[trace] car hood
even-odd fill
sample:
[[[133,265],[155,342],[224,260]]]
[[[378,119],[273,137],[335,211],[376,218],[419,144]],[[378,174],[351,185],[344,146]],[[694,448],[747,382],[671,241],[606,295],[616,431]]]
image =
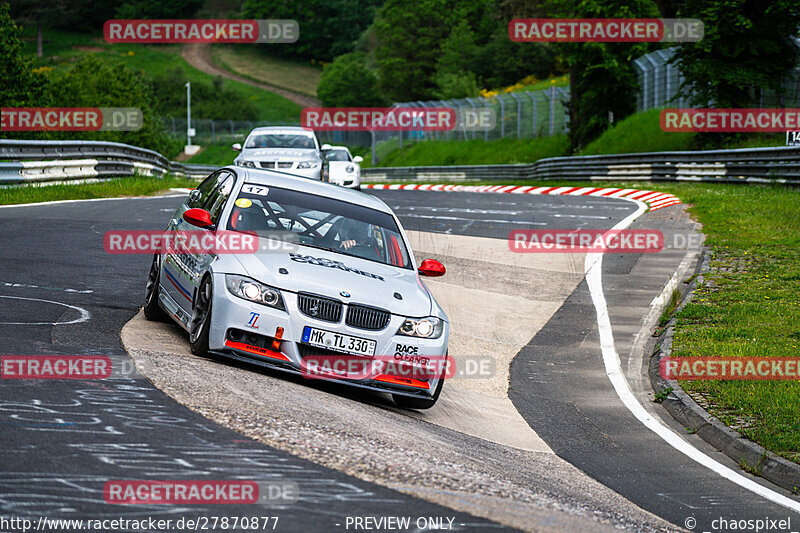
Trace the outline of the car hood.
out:
[[[421,283],[415,270],[407,270],[354,257],[298,245],[293,252],[265,252],[236,255],[249,276],[261,282],[294,292],[308,292],[340,300],[346,303],[357,303],[386,309],[395,314],[416,317],[429,316],[432,308],[431,295]],[[278,273],[283,267],[289,274]],[[341,292],[349,293],[351,297],[343,297]],[[402,301],[396,297],[395,292],[402,296]]]
[[[316,149],[295,149],[273,148],[246,148],[241,151],[242,156],[262,158],[270,158],[270,160],[281,161],[307,160],[312,159],[319,159]]]

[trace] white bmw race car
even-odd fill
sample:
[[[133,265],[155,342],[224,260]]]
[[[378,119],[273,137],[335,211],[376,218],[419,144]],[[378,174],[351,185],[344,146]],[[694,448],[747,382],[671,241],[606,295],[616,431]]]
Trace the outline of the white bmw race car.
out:
[[[177,247],[165,248],[154,256],[147,283],[144,315],[152,320],[170,317],[188,331],[192,351],[197,354],[216,354],[305,375],[392,394],[395,403],[404,408],[429,409],[439,397],[445,376],[449,329],[448,318],[419,276],[442,276],[446,269],[438,262],[428,258],[417,268],[409,242],[396,216],[384,202],[373,196],[324,183],[264,170],[232,166],[217,170],[197,187],[175,213],[167,229],[168,235],[185,236],[199,234],[218,240],[213,249],[194,250]],[[254,238],[257,246],[248,250],[234,250],[222,235]]]
[[[299,127],[260,127],[251,131],[243,145],[237,143],[233,145],[233,149],[240,152],[234,160],[234,165],[253,168],[275,169],[279,171],[312,179],[322,179],[322,162],[319,142],[313,130]]]

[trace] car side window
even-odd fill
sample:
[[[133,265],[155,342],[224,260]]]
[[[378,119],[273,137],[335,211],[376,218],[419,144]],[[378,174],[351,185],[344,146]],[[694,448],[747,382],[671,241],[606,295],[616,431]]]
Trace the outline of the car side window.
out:
[[[219,174],[217,181],[218,185],[204,205],[204,208],[209,212],[212,223],[216,225],[223,208],[232,191],[235,181],[233,175],[229,172],[224,172]]]
[[[220,176],[220,172],[215,172],[215,173],[206,178],[195,190],[190,193],[190,197],[187,203],[187,208],[202,208],[205,203],[219,182],[218,181],[218,177]]]

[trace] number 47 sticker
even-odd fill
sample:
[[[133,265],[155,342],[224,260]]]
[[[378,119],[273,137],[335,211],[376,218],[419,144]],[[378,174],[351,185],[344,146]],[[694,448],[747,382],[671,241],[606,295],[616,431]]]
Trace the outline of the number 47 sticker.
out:
[[[249,184],[245,184],[242,188],[242,192],[245,193],[254,194],[260,196],[267,196],[269,189],[268,187]]]

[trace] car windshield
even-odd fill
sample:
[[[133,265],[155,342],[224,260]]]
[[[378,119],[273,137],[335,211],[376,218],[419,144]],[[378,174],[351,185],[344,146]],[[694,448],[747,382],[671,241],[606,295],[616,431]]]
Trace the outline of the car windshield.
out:
[[[347,150],[333,150],[329,151],[326,157],[328,161],[351,161],[350,155]]]
[[[227,226],[229,230],[254,233],[271,238],[313,247],[407,269],[411,268],[409,255],[395,220],[390,214],[358,205],[329,198],[291,190],[246,183],[235,201]]]
[[[248,139],[245,148],[283,148],[312,149],[316,148],[313,138],[309,135],[305,134],[275,133],[265,133],[261,134],[254,134]]]

